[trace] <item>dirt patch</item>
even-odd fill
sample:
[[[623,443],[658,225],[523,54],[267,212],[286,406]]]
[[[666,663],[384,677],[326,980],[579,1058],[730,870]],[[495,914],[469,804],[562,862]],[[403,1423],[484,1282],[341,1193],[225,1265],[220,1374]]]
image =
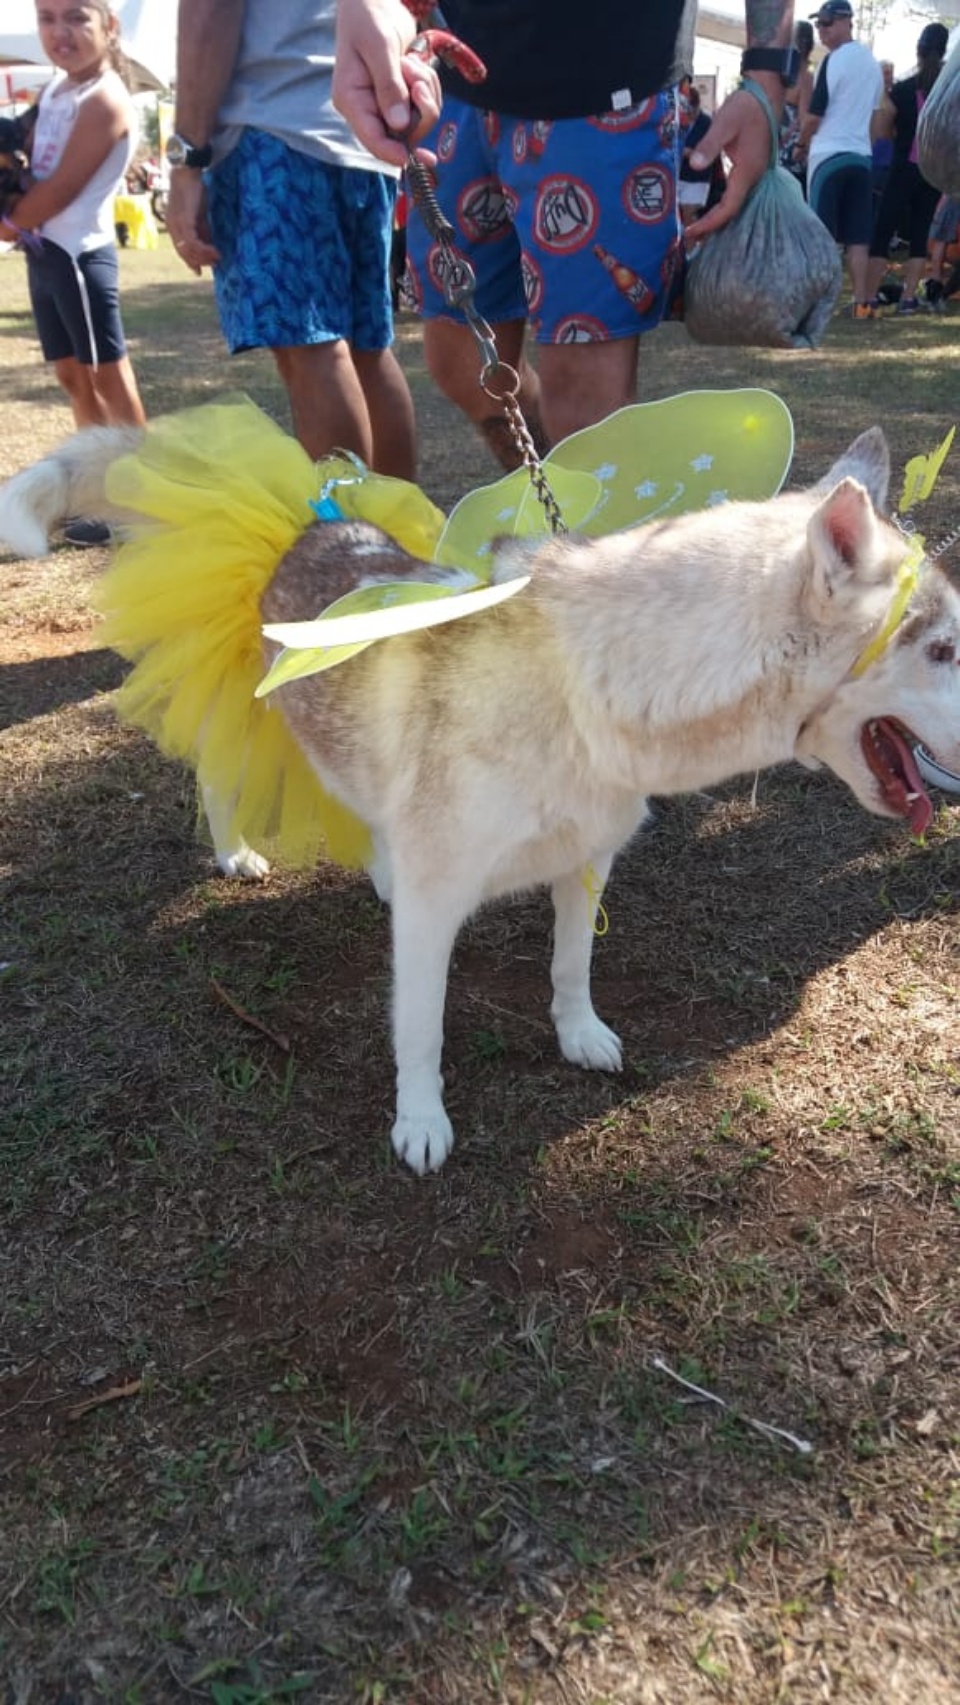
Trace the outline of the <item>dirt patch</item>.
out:
[[[1,562],[0,1061],[0,1696],[16,1705],[317,1702],[341,1705],[704,1701],[952,1705],[958,1695],[960,1178],[957,810],[944,805],[924,846],[862,813],[830,778],[790,768],[701,797],[660,803],[655,826],[617,864],[594,979],[600,1011],[623,1032],[627,1066],[618,1080],[578,1072],[558,1059],[548,1014],[549,904],[539,895],[487,910],[462,932],[451,977],[445,1070],[459,1146],[439,1177],[416,1181],[391,1156],[388,919],[366,880],[330,868],[241,889],[217,879],[197,825],[191,780],[111,715],[122,664],[99,646],[92,602],[103,555],[59,551],[40,564]],[[797,420],[796,480],[818,476],[856,431],[883,418],[901,463],[947,431],[960,321],[951,316],[871,331],[837,321],[816,356],[696,350],[678,327],[649,342],[642,394],[765,382],[785,396]],[[172,259],[124,253],[125,304],[150,411],[218,392],[224,365],[207,287],[184,281]],[[402,324],[400,345],[417,394],[426,489],[444,506],[492,473],[481,448],[426,384],[414,327]],[[25,298],[4,309],[5,469],[67,428],[25,332]],[[960,486],[948,463],[929,510],[929,534],[954,524]],[[274,376],[251,357],[231,374],[282,419]],[[700,1398],[667,1371],[724,1399]]]

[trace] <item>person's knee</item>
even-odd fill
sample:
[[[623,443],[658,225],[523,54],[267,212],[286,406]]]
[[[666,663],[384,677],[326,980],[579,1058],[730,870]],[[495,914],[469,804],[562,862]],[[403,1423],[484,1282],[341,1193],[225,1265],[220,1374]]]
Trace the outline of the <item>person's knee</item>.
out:
[[[276,347],[271,350],[280,378],[287,388],[305,382],[319,382],[327,372],[332,374],[339,363],[351,361],[349,347],[343,339],[334,339],[322,343],[299,346]]]
[[[423,323],[422,344],[424,359],[428,374],[443,395],[462,406],[473,400],[469,393],[471,385],[476,383],[477,369],[471,372],[468,367],[470,354],[473,350],[472,338],[467,328],[450,321],[428,320]]]
[[[72,357],[53,362],[55,375],[62,388],[71,398],[88,396],[92,394],[92,380],[90,370],[83,367]]]
[[[540,390],[543,420],[548,435],[552,442],[598,422],[617,410],[635,402],[639,340],[634,337],[601,343],[565,346],[545,345],[540,352]]]
[[[479,424],[490,413],[490,399],[484,393],[480,382],[485,357],[468,326],[443,316],[423,322],[423,354],[428,373],[442,394]],[[498,360],[520,372],[523,364],[524,321],[497,322],[493,329]]]

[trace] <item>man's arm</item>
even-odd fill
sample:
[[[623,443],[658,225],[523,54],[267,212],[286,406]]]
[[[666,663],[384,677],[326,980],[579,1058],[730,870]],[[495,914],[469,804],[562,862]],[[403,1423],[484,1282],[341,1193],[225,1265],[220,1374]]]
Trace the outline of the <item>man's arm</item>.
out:
[[[823,117],[826,113],[829,101],[828,65],[829,65],[829,53],[820,64],[807,112],[800,129],[798,147],[804,156],[808,151],[810,142],[820,126]]]
[[[178,12],[176,98],[174,129],[194,147],[202,148],[210,141],[216,126],[217,116],[231,80],[239,52],[246,0],[180,0]],[[196,274],[219,258],[206,229],[204,189],[200,171],[181,166],[171,169],[166,225],[179,255]]]
[[[716,206],[686,228],[685,240],[694,243],[720,229],[737,213],[771,162],[772,140],[767,115],[754,96],[739,88],[721,105],[705,138],[691,157],[691,165],[698,170],[706,168],[723,152],[731,162],[725,193]],[[745,0],[747,46],[788,48],[793,38],[793,0]],[[764,90],[778,120],[783,111],[784,89],[779,76],[771,71],[750,72],[750,78]]]

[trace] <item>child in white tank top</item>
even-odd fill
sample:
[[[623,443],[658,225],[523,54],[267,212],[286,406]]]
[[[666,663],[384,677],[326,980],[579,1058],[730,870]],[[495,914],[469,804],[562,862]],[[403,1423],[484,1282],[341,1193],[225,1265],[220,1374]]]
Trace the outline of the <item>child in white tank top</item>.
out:
[[[77,426],[144,424],[145,415],[126,347],[119,313],[118,274],[112,203],[137,145],[136,111],[119,71],[119,22],[106,0],[37,0],[37,22],[41,43],[57,72],[40,96],[31,162],[34,181],[0,228],[0,237],[10,241],[31,233],[27,254],[31,301],[43,352],[67,395]]]

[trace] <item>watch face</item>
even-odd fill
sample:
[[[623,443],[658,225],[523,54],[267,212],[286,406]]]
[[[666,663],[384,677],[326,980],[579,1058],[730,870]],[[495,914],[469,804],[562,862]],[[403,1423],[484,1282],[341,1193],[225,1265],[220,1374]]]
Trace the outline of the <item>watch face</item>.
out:
[[[179,136],[173,135],[168,138],[165,150],[167,159],[172,166],[179,166],[185,163],[188,151],[187,146]]]

